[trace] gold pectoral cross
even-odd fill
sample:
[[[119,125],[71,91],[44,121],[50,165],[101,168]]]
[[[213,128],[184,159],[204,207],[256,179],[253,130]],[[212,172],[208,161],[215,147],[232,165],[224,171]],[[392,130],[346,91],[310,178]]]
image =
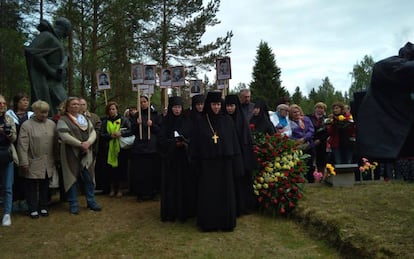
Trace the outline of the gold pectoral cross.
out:
[[[214,142],[214,144],[217,144],[218,142],[219,137],[218,134],[217,136],[215,132],[213,136],[212,137],[212,138]]]

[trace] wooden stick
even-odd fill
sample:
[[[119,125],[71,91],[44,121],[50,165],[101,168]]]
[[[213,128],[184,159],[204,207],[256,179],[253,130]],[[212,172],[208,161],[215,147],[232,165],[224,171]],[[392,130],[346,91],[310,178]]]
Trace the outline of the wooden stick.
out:
[[[151,118],[151,96],[149,92],[148,94],[148,120],[152,119]],[[147,123],[148,129],[147,127],[148,133],[147,131],[148,135],[147,133],[148,137],[148,140],[150,140],[150,136],[151,132],[150,127]]]
[[[137,85],[137,101],[138,105],[137,103],[138,113],[138,117],[141,122],[138,126],[139,126],[139,136],[141,141],[142,139],[142,118],[141,114],[140,97],[140,92],[139,85]]]
[[[108,102],[107,97],[106,88],[104,91],[105,107],[106,106]]]

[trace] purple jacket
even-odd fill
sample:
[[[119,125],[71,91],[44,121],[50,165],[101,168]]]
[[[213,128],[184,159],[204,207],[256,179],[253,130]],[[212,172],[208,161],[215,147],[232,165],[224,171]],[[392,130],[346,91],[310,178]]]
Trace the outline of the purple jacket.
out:
[[[312,122],[310,118],[306,116],[303,116],[304,123],[305,127],[304,129],[300,128],[297,122],[290,120],[290,124],[292,132],[291,139],[295,139],[293,140],[304,138],[305,142],[309,142],[313,146],[314,127]]]

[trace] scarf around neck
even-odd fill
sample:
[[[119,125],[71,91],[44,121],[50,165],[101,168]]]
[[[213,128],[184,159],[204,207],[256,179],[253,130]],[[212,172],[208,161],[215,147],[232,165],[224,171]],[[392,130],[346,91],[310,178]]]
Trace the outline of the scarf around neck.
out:
[[[120,150],[120,147],[119,138],[114,138],[109,141],[109,147],[108,154],[107,163],[113,167],[118,167],[118,158]],[[109,134],[120,131],[121,122],[121,118],[117,118],[119,119],[113,121],[109,120],[107,121],[107,125],[106,129]]]

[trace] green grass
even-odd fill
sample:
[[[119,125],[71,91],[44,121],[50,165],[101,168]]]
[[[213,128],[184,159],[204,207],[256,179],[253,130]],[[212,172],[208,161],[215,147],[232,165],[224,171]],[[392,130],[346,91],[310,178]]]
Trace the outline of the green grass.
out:
[[[159,220],[159,202],[138,203],[133,196],[125,196],[120,199],[97,195],[97,199],[104,208],[102,212],[93,212],[84,208],[78,216],[68,214],[68,205],[64,203],[54,204],[50,209],[50,217],[34,220],[23,214],[12,214],[12,227],[0,227],[0,258],[7,258],[182,258],[334,258],[338,258],[337,252],[320,241],[311,239],[294,221],[282,218],[274,218],[258,214],[253,214],[239,218],[234,232],[216,232],[202,233],[196,227],[194,218],[185,223],[164,223]],[[84,204],[83,197],[79,198]]]
[[[202,233],[196,227],[194,218],[185,223],[164,223],[159,220],[159,202],[138,203],[133,196],[125,196],[120,199],[97,195],[97,199],[104,209],[101,213],[86,210],[84,197],[80,197],[82,208],[79,216],[69,215],[67,203],[55,203],[50,208],[50,217],[32,220],[26,215],[16,213],[12,215],[12,227],[0,227],[0,258],[339,258],[344,257],[363,258],[410,258],[414,253],[414,233],[412,229],[414,225],[414,185],[401,182],[387,183],[377,182],[372,184],[356,185],[352,188],[339,188],[309,185],[305,187],[305,196],[290,218],[276,217],[256,213],[238,218],[235,232],[216,232]]]
[[[412,229],[414,225],[414,184],[397,181],[387,183],[380,181],[366,184],[357,184],[352,188],[344,188],[320,186],[306,188],[305,198],[295,212],[295,216],[302,225],[310,232],[327,241],[338,249],[344,256],[358,256],[375,258],[392,257],[411,258],[414,254],[414,233]]]

